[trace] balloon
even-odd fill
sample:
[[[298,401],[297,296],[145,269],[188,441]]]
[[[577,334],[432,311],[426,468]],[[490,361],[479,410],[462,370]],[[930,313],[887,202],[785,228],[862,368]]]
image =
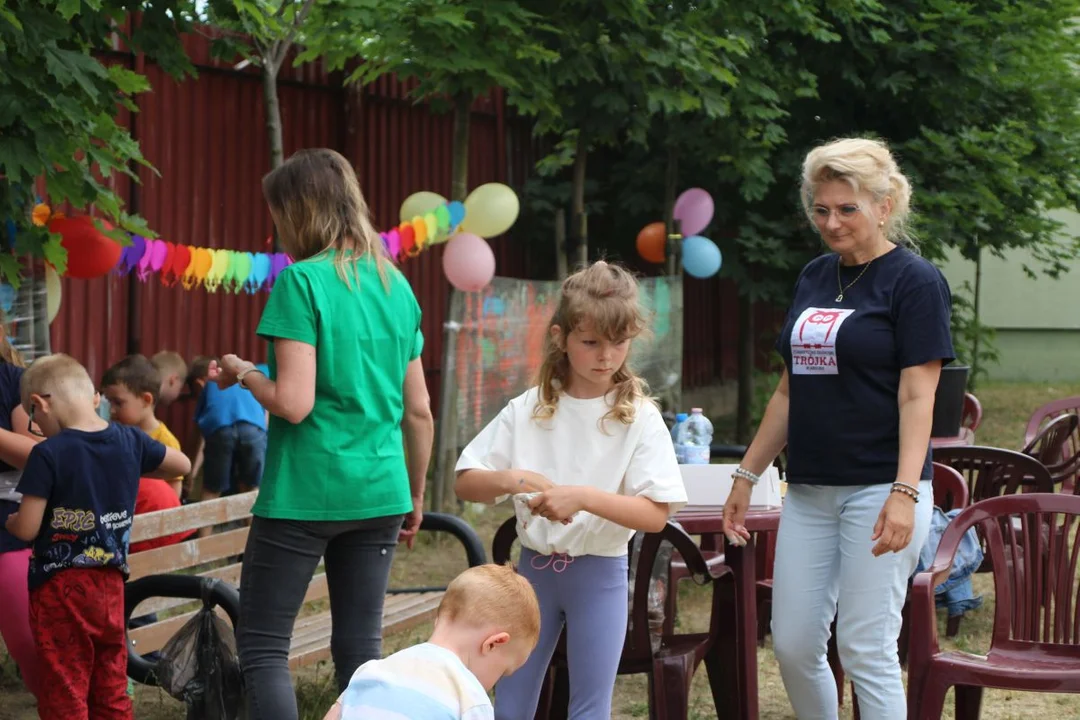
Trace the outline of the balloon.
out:
[[[445,233],[450,227],[450,213],[446,204],[439,206],[435,212],[435,216],[437,220],[439,230]]]
[[[666,245],[667,235],[664,223],[660,222],[654,222],[643,227],[636,238],[636,247],[640,256],[647,261],[655,263],[664,263],[666,255]]]
[[[387,247],[387,251],[390,257],[396,260],[401,251],[401,235],[396,227],[385,233]]]
[[[410,224],[413,228],[415,236],[415,245],[418,249],[422,249],[425,247],[427,240],[427,226],[422,217],[418,216],[413,218]]]
[[[464,292],[475,292],[481,290],[491,282],[495,272],[495,257],[490,245],[482,238],[472,233],[457,233],[448,243],[443,256],[443,268],[447,278],[454,287]]]
[[[449,225],[451,229],[456,229],[463,221],[466,216],[466,210],[464,204],[459,201],[452,201],[446,205],[447,211],[449,215]]]
[[[89,279],[103,276],[116,266],[123,249],[118,243],[98,230],[90,216],[68,217],[53,217],[48,226],[51,233],[61,234],[62,244],[68,255],[66,275],[74,278]],[[111,230],[113,226],[102,220],[101,225],[107,230]]]
[[[412,250],[415,245],[415,233],[411,223],[404,223],[398,228],[400,240],[400,252],[402,255],[407,254]]]
[[[174,243],[166,241],[165,244],[166,249],[162,264],[161,271],[164,276],[166,274],[171,270],[175,255],[176,246]]]
[[[272,287],[277,277],[290,263],[288,257],[283,253],[273,253],[271,260],[271,270],[268,279],[268,287]]]
[[[683,240],[682,247],[682,262],[684,270],[693,277],[705,279],[714,275],[720,270],[722,261],[721,251],[713,241],[700,236],[691,236]]]
[[[196,251],[196,260],[194,270],[194,275],[198,283],[204,282],[213,264],[213,253],[208,249],[199,247]]]
[[[150,269],[156,272],[160,271],[164,265],[168,252],[168,245],[165,241],[159,240],[155,240],[149,253],[150,257]]]
[[[426,244],[430,245],[445,242],[448,238],[445,236],[440,237],[440,229],[436,215],[433,213],[429,213],[424,216],[424,223],[426,227],[426,231],[427,239]]]
[[[402,222],[407,222],[416,216],[421,216],[436,209],[436,208],[447,203],[445,198],[435,193],[426,191],[421,191],[408,196],[402,204],[400,210],[400,218]]]
[[[709,193],[702,188],[691,188],[680,194],[675,203],[673,213],[674,218],[680,221],[680,233],[685,237],[696,235],[705,229],[711,220],[714,212],[714,203]]]
[[[239,292],[246,285],[252,271],[253,259],[253,254],[249,252],[236,252],[234,260],[233,284],[231,288],[233,292]]]
[[[466,217],[461,224],[461,231],[475,234],[481,237],[490,238],[503,234],[513,225],[517,218],[520,210],[518,198],[512,189],[502,183],[487,183],[474,189],[465,200]]]
[[[251,273],[249,279],[248,291],[252,293],[261,288],[266,281],[270,271],[271,265],[271,260],[270,256],[264,253],[256,253],[253,258]]]
[[[47,302],[47,316],[49,325],[53,322],[58,314],[61,302],[62,290],[60,277],[54,268],[50,265],[46,264],[45,269],[45,279]]]
[[[176,245],[171,266],[170,280],[166,284],[170,286],[174,285],[176,281],[183,276],[192,262],[192,255],[191,248],[185,245],[180,244]],[[162,278],[163,284],[165,281],[165,274]]]
[[[222,249],[211,250],[213,254],[213,262],[204,282],[208,290],[214,292],[224,279],[230,267],[230,251]]]
[[[126,275],[135,270],[146,251],[146,241],[142,236],[136,235],[131,236],[131,244],[122,249],[121,256],[113,271],[121,275]]]

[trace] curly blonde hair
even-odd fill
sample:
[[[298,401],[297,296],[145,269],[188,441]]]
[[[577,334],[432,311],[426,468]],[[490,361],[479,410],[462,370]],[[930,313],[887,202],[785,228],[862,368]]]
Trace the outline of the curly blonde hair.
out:
[[[558,406],[559,398],[569,379],[571,370],[567,354],[555,339],[552,328],[558,326],[565,337],[572,331],[586,324],[596,333],[614,342],[636,338],[647,332],[646,314],[640,303],[638,284],[633,275],[622,267],[600,261],[571,275],[563,282],[557,308],[550,321],[544,343],[544,357],[538,375],[538,400],[533,412],[534,419],[552,419]],[[614,398],[610,409],[600,421],[612,419],[628,425],[635,421],[637,404],[648,396],[648,384],[630,368],[628,358],[612,377]]]

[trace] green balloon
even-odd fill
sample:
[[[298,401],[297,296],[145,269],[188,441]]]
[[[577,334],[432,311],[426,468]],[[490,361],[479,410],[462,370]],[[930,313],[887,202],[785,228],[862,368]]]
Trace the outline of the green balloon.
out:
[[[450,212],[445,204],[438,207],[435,213],[439,229],[445,231],[449,228],[450,222]]]

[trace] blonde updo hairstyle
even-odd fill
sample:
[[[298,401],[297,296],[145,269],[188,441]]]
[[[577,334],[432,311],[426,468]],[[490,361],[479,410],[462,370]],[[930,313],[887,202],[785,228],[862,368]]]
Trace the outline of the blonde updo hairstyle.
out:
[[[538,376],[539,396],[533,414],[536,419],[545,420],[554,416],[560,396],[570,377],[571,369],[564,345],[570,332],[587,324],[593,332],[613,342],[636,338],[647,332],[646,314],[640,303],[638,284],[632,274],[620,266],[600,261],[571,275],[563,282],[557,307],[551,319],[544,341],[544,355]],[[649,396],[647,383],[630,368],[628,353],[626,362],[612,376],[612,407],[601,420],[613,419],[625,424],[633,424],[638,403]],[[562,333],[562,346],[553,336],[551,328],[559,326]]]
[[[908,220],[910,212],[911,187],[885,143],[875,140],[859,138],[842,138],[817,147],[810,151],[804,160],[802,176],[801,197],[804,211],[808,218],[812,218],[812,208],[816,189],[820,184],[840,179],[849,184],[856,193],[866,191],[871,195],[875,203],[880,203],[891,197],[892,207],[883,230],[886,238],[897,244],[914,248],[915,242],[908,229]],[[865,214],[868,208],[861,208]]]

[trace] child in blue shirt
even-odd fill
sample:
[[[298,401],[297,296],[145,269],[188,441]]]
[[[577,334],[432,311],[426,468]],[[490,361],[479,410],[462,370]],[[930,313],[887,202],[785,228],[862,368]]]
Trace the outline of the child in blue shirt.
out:
[[[31,629],[39,655],[41,687],[49,689],[39,695],[39,715],[44,718],[132,717],[126,677],[127,652],[124,619],[124,583],[126,579],[128,542],[140,476],[154,474],[169,477],[188,472],[191,464],[184,455],[153,440],[137,428],[106,422],[97,415],[95,387],[85,369],[68,355],[52,355],[36,360],[23,374],[20,387],[22,405],[47,439],[32,448],[17,489],[22,496],[21,508],[5,521],[8,533],[33,544],[28,576]]]
[[[188,381],[192,394],[198,396],[195,413],[195,420],[202,436],[191,475],[193,479],[201,468],[203,473],[202,501],[237,492],[246,492],[258,487],[262,478],[266,449],[267,412],[249,391],[237,384],[223,390],[214,382],[207,382],[210,364],[217,358],[199,357],[193,361]],[[266,366],[257,365],[261,372],[268,374]]]

